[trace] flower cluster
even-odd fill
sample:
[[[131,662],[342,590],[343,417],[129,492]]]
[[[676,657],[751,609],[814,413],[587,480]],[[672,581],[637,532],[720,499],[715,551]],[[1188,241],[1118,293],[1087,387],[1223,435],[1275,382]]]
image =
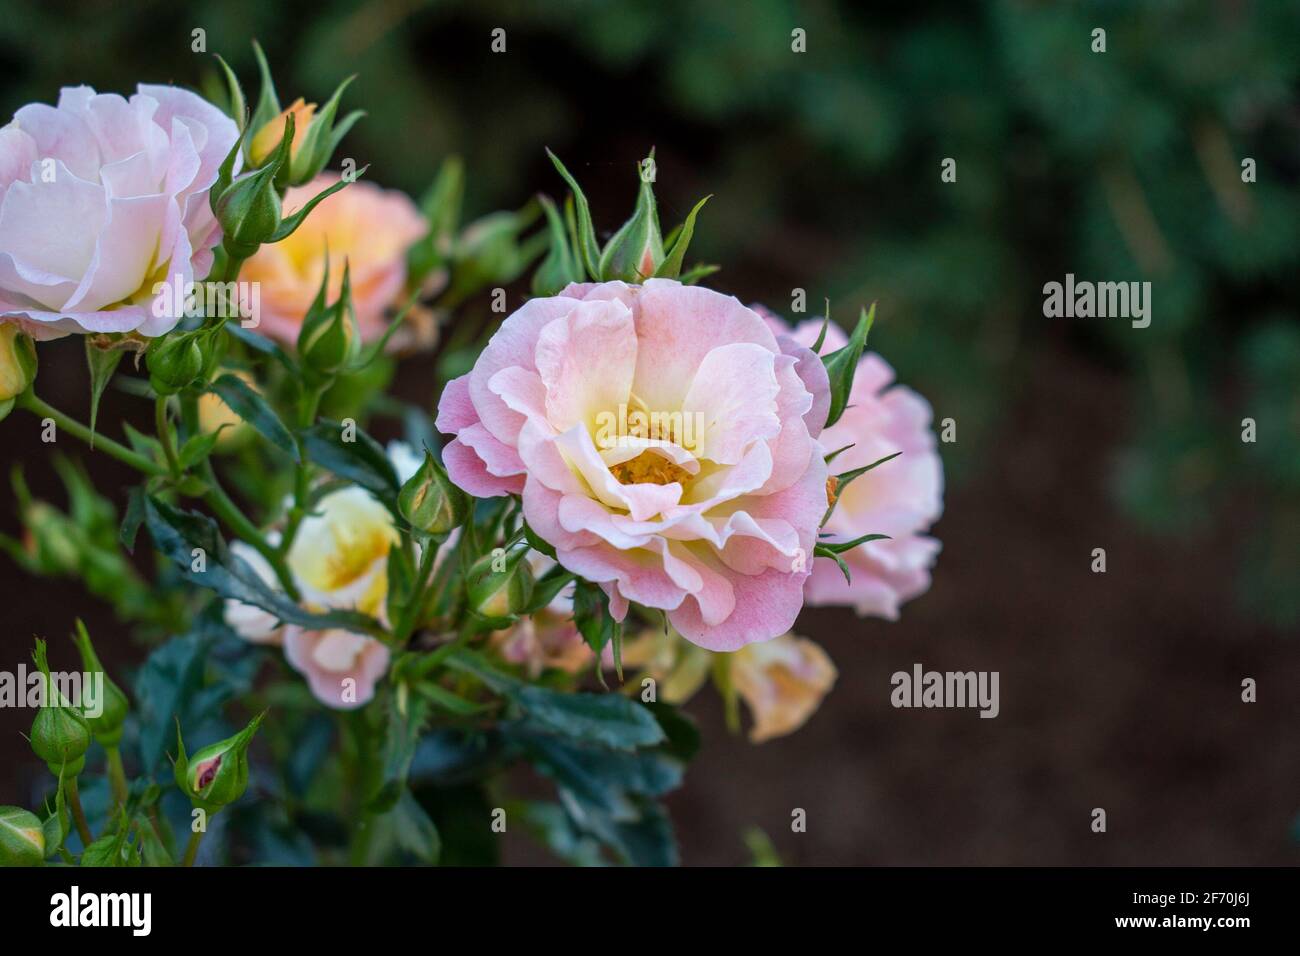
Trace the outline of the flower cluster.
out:
[[[601,244],[582,187],[552,155],[569,194],[460,224],[465,170],[448,158],[420,203],[369,182],[339,148],[358,114],[339,115],[345,83],[322,105],[280,99],[258,48],[261,91],[251,112],[231,69],[225,110],[185,90],[143,84],[130,98],[65,88],[56,106],[27,105],[0,132],[0,419],[18,409],[139,471],[142,482],[116,503],[67,463],[60,466],[72,503],[67,515],[14,484],[28,536],[7,548],[29,571],[77,575],[157,645],[130,695],[111,682],[105,709],[56,697],[39,712],[30,740],[57,783],[45,817],[4,807],[3,862],[35,863],[58,854],[107,865],[197,859],[201,830],[182,851],[159,809],[161,788],[174,786],[199,814],[216,814],[245,795],[259,762],[255,740],[362,821],[346,858],[369,863],[388,847],[427,860],[429,822],[411,792],[440,785],[429,767],[445,759],[485,777],[516,760],[532,764],[560,789],[553,848],[595,840],[615,859],[672,861],[626,828],[663,819],[656,798],[680,779],[689,724],[675,709],[712,680],[736,729],[743,702],[756,743],[789,734],[809,720],[838,677],[827,650],[795,632],[804,605],[839,605],[889,620],[929,586],[943,478],[927,405],[866,344],[875,308],[846,333],[827,318],[794,324],[701,283],[714,269],[685,262],[703,201],[666,237],[660,230],[651,157],[642,164],[634,213]],[[82,334],[92,378],[89,427],[36,396],[39,340]],[[154,412],[151,435],[124,424],[121,442],[95,421],[98,398],[113,377]],[[449,333],[419,405],[385,393],[396,362],[440,346]],[[86,817],[77,790],[92,745],[103,749],[114,801],[103,820]],[[485,329],[472,312],[531,271],[531,296]],[[170,567],[153,580],[125,557],[142,531]],[[107,677],[83,627],[75,639],[87,673]],[[248,712],[238,732],[219,705],[233,695]],[[355,712],[322,738],[319,709]],[[385,447],[367,431],[395,423],[406,435]],[[186,736],[224,737],[187,756]],[[143,366],[118,368],[125,351],[144,352]],[[50,678],[46,646],[38,642],[37,665]],[[131,785],[126,766],[157,787]]]

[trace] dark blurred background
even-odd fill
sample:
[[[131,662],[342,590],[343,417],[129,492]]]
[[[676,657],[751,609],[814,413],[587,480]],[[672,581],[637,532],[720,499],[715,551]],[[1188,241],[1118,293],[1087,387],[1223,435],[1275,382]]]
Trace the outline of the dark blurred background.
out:
[[[710,192],[691,253],[723,267],[710,284],[788,314],[793,289],[806,289],[813,312],[827,295],[841,323],[878,300],[872,345],[957,428],[957,442],[942,445],[948,484],[934,587],[891,624],[828,610],[806,612],[797,630],[823,643],[841,671],[837,687],[803,731],[760,747],[728,734],[709,691],[691,705],[706,739],[681,791],[669,799],[686,864],[741,863],[751,858],[742,834],[760,827],[786,862],[802,864],[1296,864],[1300,793],[1300,391],[1300,295],[1300,6],[1286,0],[1165,3],[914,2],[909,4],[656,2],[282,3],[224,0],[199,4],[9,3],[0,22],[0,112],[55,98],[62,84],[129,93],[136,80],[213,83],[212,57],[190,52],[194,28],[253,86],[252,37],[265,45],[283,98],[323,101],[344,74],[361,74],[346,101],[370,112],[342,146],[378,182],[420,195],[444,155],[465,157],[470,213],[522,206],[538,190],[562,194],[542,147],[554,148],[586,188],[600,231],[612,231],[632,207],[635,163],[654,145],[665,229]],[[110,668],[129,668],[143,657],[109,607],[75,580],[34,579],[0,555],[0,598],[7,609],[5,668],[26,657],[33,633],[61,643],[74,615],[85,616]],[[1002,714],[891,709],[889,675],[918,661],[931,669],[1000,671]],[[1042,317],[1042,286],[1070,272],[1081,279],[1153,283],[1152,323]],[[33,494],[65,507],[63,485],[29,415],[3,423],[3,464],[21,462]],[[59,407],[85,413],[87,378],[78,342],[41,346],[41,395]],[[38,772],[22,739],[30,714],[0,710],[0,803],[24,801]],[[404,400],[432,405],[433,359],[403,364],[394,387]],[[125,469],[60,443],[121,508]],[[141,405],[110,391],[99,414],[110,430]],[[546,857],[512,833],[505,860],[532,863]],[[1108,833],[1090,832],[1092,808],[1107,809]],[[0,531],[19,533],[13,507],[0,510]],[[1245,677],[1259,682],[1258,703],[1240,701]],[[1107,574],[1090,572],[1095,547],[1107,549]],[[957,159],[957,182],[940,182],[940,162]],[[807,810],[807,833],[791,833],[792,809]],[[806,30],[807,53],[791,52],[793,29]],[[496,27],[506,30],[506,53],[489,51]],[[1106,53],[1091,52],[1094,28],[1106,29]],[[1256,420],[1257,441],[1240,441],[1245,417]],[[1257,182],[1241,182],[1244,158],[1255,160]]]

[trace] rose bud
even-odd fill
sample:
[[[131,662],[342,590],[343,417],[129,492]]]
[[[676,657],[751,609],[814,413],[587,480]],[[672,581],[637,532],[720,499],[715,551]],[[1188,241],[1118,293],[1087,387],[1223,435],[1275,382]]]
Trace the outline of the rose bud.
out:
[[[151,388],[159,395],[169,395],[177,393],[190,385],[200,376],[205,364],[205,357],[200,346],[200,332],[183,332],[171,334],[155,340],[145,354]]]
[[[417,473],[403,485],[398,500],[400,514],[414,529],[427,535],[447,535],[465,521],[470,509],[470,498],[451,482],[444,468],[427,450],[425,458]]]
[[[529,563],[525,559],[529,551],[528,547],[517,547],[503,556],[492,554],[484,555],[470,569],[468,575],[468,599],[472,615],[481,623],[493,629],[509,627],[528,605],[532,595],[534,580]],[[493,570],[493,563],[504,563],[504,570]]]
[[[343,282],[338,300],[331,305],[326,306],[326,294],[329,283],[328,272],[325,276],[316,298],[304,319],[297,341],[298,354],[309,377],[324,381],[330,379],[354,364],[360,353],[361,346],[360,333],[351,300],[350,271],[345,263]]]
[[[287,122],[292,118],[293,124],[288,131],[289,148],[284,157],[284,168],[277,178],[281,185],[300,186],[317,176],[328,163],[336,147],[353,124],[364,114],[360,111],[354,111],[335,123],[342,94],[353,78],[342,81],[323,108],[318,109],[315,103],[307,103],[300,97],[283,110],[266,59],[259,45],[254,42],[254,50],[261,76],[262,86],[255,111],[249,122],[254,135],[248,145],[247,155],[252,166],[264,166],[285,144]]]
[[[4,806],[0,808],[0,866],[9,867],[37,866],[42,864],[45,854],[45,841],[42,823],[36,815],[20,807]]]
[[[188,758],[177,724],[178,754],[174,767],[174,777],[179,787],[189,798],[193,806],[212,813],[239,799],[247,789],[248,775],[247,749],[266,713],[256,716],[239,734],[203,748]]]
[[[73,639],[80,654],[84,672],[92,676],[102,674],[102,709],[98,717],[85,715],[93,738],[104,747],[115,747],[120,743],[124,723],[129,710],[129,703],[124,693],[108,676],[93,647],[84,623],[78,618]]]
[[[641,183],[636,206],[633,215],[611,238],[601,254],[598,267],[602,280],[621,280],[631,283],[639,283],[654,275],[665,257],[653,189],[653,154],[640,167]]]
[[[269,165],[235,179],[215,196],[213,207],[223,231],[223,246],[229,256],[241,260],[252,256],[263,243],[272,241],[281,225],[281,200],[274,183],[281,153],[276,153],[276,160]],[[287,133],[292,134],[292,122]]]
[[[301,152],[310,126],[316,113],[317,105],[313,103],[306,103],[300,96],[295,102],[281,112],[274,118],[262,125],[252,138],[249,145],[249,158],[252,165],[256,167],[263,166],[274,154],[280,145],[285,132],[287,119],[292,115],[294,121],[290,152],[291,163]]]
[[[84,717],[62,696],[51,677],[48,666],[45,641],[37,638],[33,658],[44,678],[44,699],[31,728],[30,741],[33,752],[45,762],[53,774],[74,777],[81,772],[91,739],[90,729]]]
[[[19,396],[29,388],[36,377],[37,359],[33,340],[17,323],[0,321],[0,403],[6,402]]]

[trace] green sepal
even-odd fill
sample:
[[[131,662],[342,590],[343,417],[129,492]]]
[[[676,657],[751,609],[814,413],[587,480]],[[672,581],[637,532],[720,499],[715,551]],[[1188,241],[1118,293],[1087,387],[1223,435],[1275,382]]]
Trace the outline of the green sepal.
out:
[[[645,170],[654,168],[653,152],[638,166],[640,183],[634,214],[612,235],[601,254],[598,264],[598,274],[602,281],[618,280],[638,284],[657,273],[658,268],[664,261],[664,251],[653,188],[653,179]]]
[[[600,250],[596,238],[589,205],[581,188],[556,155],[547,148],[546,152],[559,173],[571,190],[575,201],[577,220],[577,242],[579,258],[589,278],[598,281],[599,273]]]
[[[829,428],[838,421],[847,406],[855,374],[875,316],[874,302],[869,311],[864,309],[847,345],[824,357],[823,362],[828,374],[831,393],[831,401],[825,426]]]
[[[659,277],[680,279],[686,252],[693,235],[697,214],[712,197],[711,193],[701,199],[692,209],[684,221],[674,232],[674,237],[666,254],[655,275]]]

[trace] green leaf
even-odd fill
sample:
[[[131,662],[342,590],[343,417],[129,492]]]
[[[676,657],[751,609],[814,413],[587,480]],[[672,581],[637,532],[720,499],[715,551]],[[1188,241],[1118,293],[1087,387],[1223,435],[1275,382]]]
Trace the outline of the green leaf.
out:
[[[288,371],[296,378],[299,374],[299,370],[287,352],[277,343],[250,328],[245,328],[241,323],[229,322],[224,326],[228,332],[241,342],[258,353],[273,357]]]
[[[122,426],[128,442],[134,451],[156,462],[162,461],[162,446],[156,438],[143,434],[128,422],[123,420]]]
[[[274,445],[289,455],[296,464],[300,459],[298,447],[291,433],[261,395],[238,376],[229,373],[221,375],[207,390],[215,394],[239,416]]]
[[[594,280],[598,279],[599,273],[600,250],[596,238],[588,202],[581,188],[556,155],[547,148],[546,153],[572,192],[576,204],[578,252],[582,264],[585,268],[588,276]]]
[[[565,587],[575,580],[575,575],[557,564],[535,581],[531,600],[521,613],[530,614],[540,611],[548,606],[559,594]]]
[[[178,453],[178,458],[181,470],[187,470],[207,458],[216,444],[220,437],[220,432],[228,425],[224,425],[211,433],[200,433],[193,435],[185,441]]]
[[[408,777],[415,750],[428,719],[429,704],[422,697],[405,695],[405,709],[399,709],[397,693],[389,696],[382,768],[379,784],[367,801],[367,810],[381,814],[393,808],[406,790]]]
[[[682,224],[676,231],[676,237],[666,255],[665,259],[656,272],[655,276],[675,279],[680,277],[686,252],[693,235],[697,214],[713,195],[708,195],[699,201],[692,209]]]
[[[601,588],[584,580],[578,580],[575,587],[573,603],[575,624],[584,639],[596,654],[600,655],[605,645],[612,639],[619,624],[614,621],[608,606],[608,597]]]
[[[665,739],[665,734],[651,712],[642,705],[617,694],[566,693],[528,684],[492,667],[478,655],[465,649],[460,649],[446,657],[449,665],[473,674],[517,706],[535,730],[622,750],[658,744]]]
[[[398,846],[426,864],[437,865],[441,852],[441,839],[437,827],[424,809],[409,791],[404,791],[392,811],[395,838]]]
[[[829,379],[831,391],[831,402],[825,427],[829,428],[837,422],[847,406],[855,374],[875,316],[875,303],[868,312],[864,309],[848,343],[840,349],[823,358]]]
[[[553,546],[537,535],[524,520],[523,525],[525,534],[525,538],[528,544],[533,550],[554,560],[556,559],[556,552]]]
[[[436,707],[458,716],[472,716],[483,712],[488,709],[488,705],[477,703],[460,696],[432,681],[421,681],[412,685],[414,691],[426,698],[430,703]]]
[[[563,693],[532,685],[520,685],[508,695],[524,712],[534,726],[545,732],[625,750],[657,744],[664,739],[663,731],[650,712],[639,704],[617,694]]]
[[[209,657],[221,631],[213,622],[202,619],[190,633],[170,639],[153,650],[135,676],[134,689],[139,708],[138,751],[142,769],[147,774],[154,774],[161,764],[175,732],[175,721],[179,719],[192,729],[208,724],[219,716],[221,707],[232,695],[235,688],[227,684],[207,684]]]
[[[146,492],[144,485],[137,485],[132,488],[128,494],[127,505],[119,533],[119,538],[123,546],[128,552],[133,553],[136,537],[140,526],[143,521]]]
[[[320,614],[307,611],[267,584],[249,564],[230,551],[213,520],[204,515],[179,509],[153,496],[148,496],[145,505],[145,522],[159,551],[174,562],[184,579],[214,591],[219,595],[256,606],[276,615],[280,620],[316,630],[333,627],[381,637],[385,632],[379,622],[368,615],[348,610],[335,610]]]
[[[126,858],[133,851],[125,845],[126,837],[126,829],[120,827],[118,831],[99,838],[83,851],[80,862],[81,867],[126,867],[132,865]]]
[[[339,476],[366,488],[394,507],[400,486],[396,473],[382,446],[359,427],[349,427],[348,433],[354,440],[346,441],[343,423],[324,419],[302,433],[306,450],[312,461]]]

